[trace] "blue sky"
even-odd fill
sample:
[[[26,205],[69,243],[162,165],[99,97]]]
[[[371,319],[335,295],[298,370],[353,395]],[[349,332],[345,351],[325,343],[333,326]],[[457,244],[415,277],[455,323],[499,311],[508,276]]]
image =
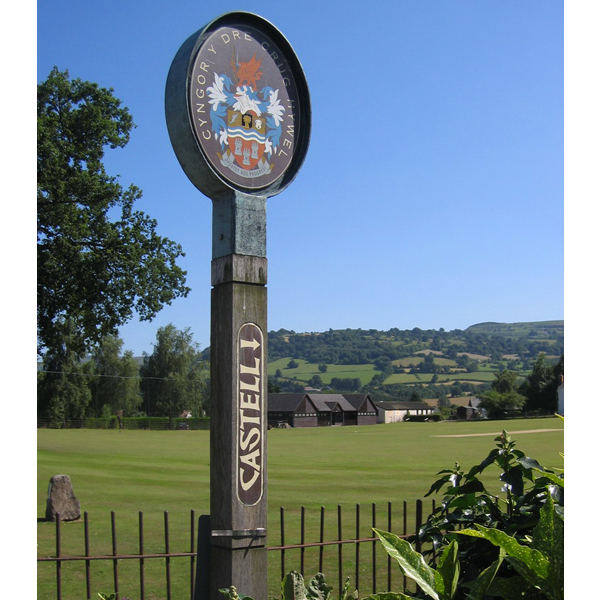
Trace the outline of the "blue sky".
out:
[[[190,327],[202,349],[209,344],[210,320],[211,201],[195,189],[181,169],[168,139],[163,102],[166,76],[174,55],[187,37],[224,12],[239,10],[254,12],[269,20],[288,38],[303,65],[313,102],[311,143],[303,168],[291,186],[268,202],[267,252],[268,256],[269,329],[287,328],[300,332],[342,328],[461,329],[482,321],[513,322],[564,319],[564,23],[562,2],[543,0],[425,1],[387,0],[361,4],[307,0],[300,4],[269,0],[249,2],[172,0],[83,3],[55,0],[37,3],[37,82],[46,78],[53,66],[112,89],[130,110],[137,126],[126,149],[106,152],[106,168],[126,186],[132,183],[144,190],[138,207],[158,221],[158,232],[183,245],[191,295],[166,307],[152,323],[131,322],[120,330],[126,350],[151,353],[158,326],[171,323],[180,328]]]

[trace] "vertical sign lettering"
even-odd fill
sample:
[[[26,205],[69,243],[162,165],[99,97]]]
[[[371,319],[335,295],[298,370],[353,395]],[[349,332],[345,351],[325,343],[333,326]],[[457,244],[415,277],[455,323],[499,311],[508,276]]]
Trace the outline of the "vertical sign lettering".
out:
[[[238,337],[239,368],[238,375],[238,405],[237,468],[237,493],[239,501],[246,505],[254,505],[260,501],[263,491],[264,452],[263,433],[264,405],[264,383],[262,374],[264,366],[263,334],[257,325],[250,323],[241,326]]]

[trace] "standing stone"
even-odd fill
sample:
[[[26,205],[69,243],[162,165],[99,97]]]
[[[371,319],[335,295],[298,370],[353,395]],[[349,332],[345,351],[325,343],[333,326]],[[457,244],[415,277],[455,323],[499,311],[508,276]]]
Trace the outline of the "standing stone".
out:
[[[48,495],[46,509],[46,520],[55,522],[57,513],[59,513],[61,521],[71,521],[79,519],[81,515],[80,502],[75,496],[70,477],[67,475],[60,474],[52,477],[49,484]]]

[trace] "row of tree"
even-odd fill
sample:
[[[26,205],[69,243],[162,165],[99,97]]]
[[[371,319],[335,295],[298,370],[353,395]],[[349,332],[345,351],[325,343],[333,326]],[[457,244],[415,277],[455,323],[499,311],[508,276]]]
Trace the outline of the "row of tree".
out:
[[[478,395],[481,400],[481,407],[486,410],[490,418],[497,418],[516,411],[538,411],[544,414],[556,412],[558,403],[557,390],[564,377],[564,354],[556,364],[551,364],[543,353],[537,358],[529,375],[519,384],[518,379],[518,373],[506,370],[494,374],[495,378],[491,385],[490,389]]]
[[[128,351],[122,353],[123,342],[119,337],[110,335],[102,339],[90,356],[82,360],[78,355],[70,350],[69,340],[65,339],[59,351],[45,353],[38,376],[38,418],[58,424],[72,420],[115,415],[121,417],[145,416],[178,417],[185,411],[190,411],[193,416],[206,416],[209,410],[209,390],[208,369],[189,328],[179,330],[171,324],[158,329],[156,341],[152,354],[144,356],[142,364]]]
[[[514,337],[461,330],[422,330],[418,328],[402,331],[396,328],[386,331],[354,329],[332,330],[320,333],[297,333],[283,329],[269,333],[269,354],[271,360],[290,357],[318,364],[375,364],[379,370],[384,370],[379,364],[409,357],[425,349],[440,352],[443,357],[457,361],[466,360],[464,353],[488,356],[492,362],[498,362],[506,355],[515,355],[528,368],[540,352],[560,356],[564,351],[564,337],[558,329],[551,338],[540,339],[528,336]]]
[[[186,409],[198,415],[207,410],[206,378],[204,363],[188,329],[180,331],[171,325],[159,329],[153,353],[140,366],[129,351],[121,354],[123,342],[118,337],[118,328],[137,315],[140,320],[151,321],[165,305],[189,293],[185,272],[177,263],[184,254],[180,245],[158,234],[156,221],[134,207],[143,194],[137,186],[122,187],[117,178],[107,173],[103,163],[105,150],[126,147],[134,124],[131,114],[110,89],[100,87],[95,83],[70,78],[67,71],[61,72],[55,67],[37,89],[37,316],[38,354],[43,360],[38,379],[38,416],[56,422],[111,415],[133,416],[139,414],[174,417]]]

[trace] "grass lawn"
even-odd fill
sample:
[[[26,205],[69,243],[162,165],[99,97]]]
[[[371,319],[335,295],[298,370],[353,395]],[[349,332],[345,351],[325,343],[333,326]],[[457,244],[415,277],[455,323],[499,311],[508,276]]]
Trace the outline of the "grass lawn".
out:
[[[332,519],[332,529],[326,532],[326,538],[336,539],[334,511],[340,503],[351,533],[356,503],[364,505],[366,531],[371,504],[401,503],[423,497],[439,470],[452,467],[457,460],[465,470],[484,459],[494,446],[493,437],[505,428],[512,433],[518,448],[547,467],[563,468],[563,421],[553,418],[499,422],[402,423],[376,426],[275,430],[268,432],[269,506],[269,545],[278,544],[279,506],[285,506],[289,521],[297,522],[301,506],[307,507],[307,540],[318,540],[318,512],[323,505]],[[199,515],[209,513],[209,432],[201,431],[38,430],[38,435],[38,483],[37,488],[38,556],[54,555],[54,525],[43,521],[48,482],[53,474],[69,474],[83,510],[90,514],[91,554],[111,554],[110,511],[116,511],[119,553],[138,553],[138,511],[144,512],[145,552],[164,550],[163,511],[169,511],[171,551],[189,552],[189,521],[191,508]],[[65,563],[63,570],[63,599],[78,600],[86,598],[82,563]],[[147,584],[146,599],[164,598],[164,561],[146,560],[146,574],[153,583]],[[63,554],[83,554],[83,521],[63,525]],[[38,568],[38,599],[56,598],[54,585],[55,565],[42,563]],[[112,564],[97,561],[92,564],[93,591],[112,591]],[[119,568],[126,587],[120,591],[132,598],[139,598],[136,561],[121,561]],[[189,590],[189,568],[178,571],[173,560],[173,589]],[[277,594],[279,570],[276,553],[270,553],[270,593]],[[298,525],[286,524],[286,543],[298,542]],[[485,477],[491,489],[500,489],[496,474]],[[558,431],[519,434],[519,430],[553,429]],[[288,570],[297,568],[289,551]],[[437,437],[482,434],[472,437]]]

